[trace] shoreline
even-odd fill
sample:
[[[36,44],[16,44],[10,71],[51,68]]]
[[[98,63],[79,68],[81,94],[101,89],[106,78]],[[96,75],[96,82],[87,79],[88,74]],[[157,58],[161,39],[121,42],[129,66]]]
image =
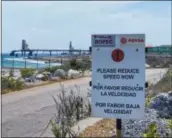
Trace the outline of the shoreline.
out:
[[[21,69],[23,68],[13,67],[15,68],[11,67],[1,67],[1,70],[11,70],[16,69],[14,70],[18,69],[16,70]]]
[[[22,68],[16,67],[12,68],[14,67],[1,67],[1,70],[14,70],[12,69],[16,70],[25,69],[25,67],[22,67],[24,68],[20,67]],[[26,67],[28,69],[36,69],[34,70],[44,69],[48,67],[38,68],[39,69],[35,68],[28,68]]]

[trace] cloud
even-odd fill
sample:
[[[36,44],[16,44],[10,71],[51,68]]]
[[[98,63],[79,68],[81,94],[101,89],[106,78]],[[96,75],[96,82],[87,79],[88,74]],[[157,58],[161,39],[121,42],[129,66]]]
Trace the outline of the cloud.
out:
[[[156,45],[163,44],[167,44],[171,42],[171,15],[169,12],[171,6],[167,4],[159,4],[161,7],[158,6],[158,2],[145,2],[135,1],[131,2],[127,1],[121,1],[117,2],[109,1],[108,2],[102,1],[78,2],[70,1],[72,2],[63,1],[65,2],[59,1],[60,2],[48,1],[37,2],[29,1],[22,2],[16,1],[18,2],[3,2],[2,15],[3,13],[2,20],[3,23],[2,28],[3,46],[5,51],[8,51],[17,47],[20,48],[21,39],[25,38],[28,42],[31,48],[40,48],[40,46],[43,48],[68,48],[69,42],[72,40],[76,48],[88,49],[91,43],[90,36],[93,33],[146,33],[147,38],[147,42]],[[160,9],[158,10],[155,13],[155,9]],[[149,7],[153,4],[152,8]]]

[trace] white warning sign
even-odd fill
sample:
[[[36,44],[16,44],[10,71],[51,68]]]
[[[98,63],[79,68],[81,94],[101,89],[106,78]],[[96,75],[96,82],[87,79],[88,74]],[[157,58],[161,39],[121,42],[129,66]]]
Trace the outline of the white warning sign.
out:
[[[99,46],[101,47],[95,46],[92,42],[92,115],[94,117],[113,118],[124,119],[140,119],[144,117],[145,101],[145,42],[145,34],[119,34],[117,35],[111,35],[113,40],[115,40],[113,47]],[[131,38],[135,40],[140,41],[132,45],[129,41],[130,45],[121,45],[121,40],[124,36],[129,39]],[[93,43],[95,37],[92,35],[92,41]]]

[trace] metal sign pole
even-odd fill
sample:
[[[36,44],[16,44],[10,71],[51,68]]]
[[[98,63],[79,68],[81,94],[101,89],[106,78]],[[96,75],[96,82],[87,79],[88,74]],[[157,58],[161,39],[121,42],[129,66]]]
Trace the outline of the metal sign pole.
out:
[[[116,119],[116,134],[117,138],[121,138],[122,136],[122,120],[120,119]]]

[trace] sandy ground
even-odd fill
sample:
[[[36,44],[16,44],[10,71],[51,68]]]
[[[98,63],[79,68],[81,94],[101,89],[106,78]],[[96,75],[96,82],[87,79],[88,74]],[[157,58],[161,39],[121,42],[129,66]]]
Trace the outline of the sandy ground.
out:
[[[45,86],[37,87],[29,89],[3,95],[2,96],[2,137],[39,137],[42,132],[47,125],[49,121],[56,112],[54,101],[53,102],[52,96],[56,96],[60,91],[60,87],[59,83],[56,83]],[[72,88],[76,85],[80,86],[81,95],[86,96],[88,91],[88,88],[90,88],[88,84],[91,79],[90,77],[85,77],[87,78],[83,78],[75,80],[65,81],[64,85],[67,90],[71,89]],[[154,79],[158,80],[161,71],[162,75],[166,72],[166,69],[150,69],[146,71],[146,80],[150,80],[150,81]],[[48,136],[52,136],[50,129],[48,129],[42,136],[46,137]]]

